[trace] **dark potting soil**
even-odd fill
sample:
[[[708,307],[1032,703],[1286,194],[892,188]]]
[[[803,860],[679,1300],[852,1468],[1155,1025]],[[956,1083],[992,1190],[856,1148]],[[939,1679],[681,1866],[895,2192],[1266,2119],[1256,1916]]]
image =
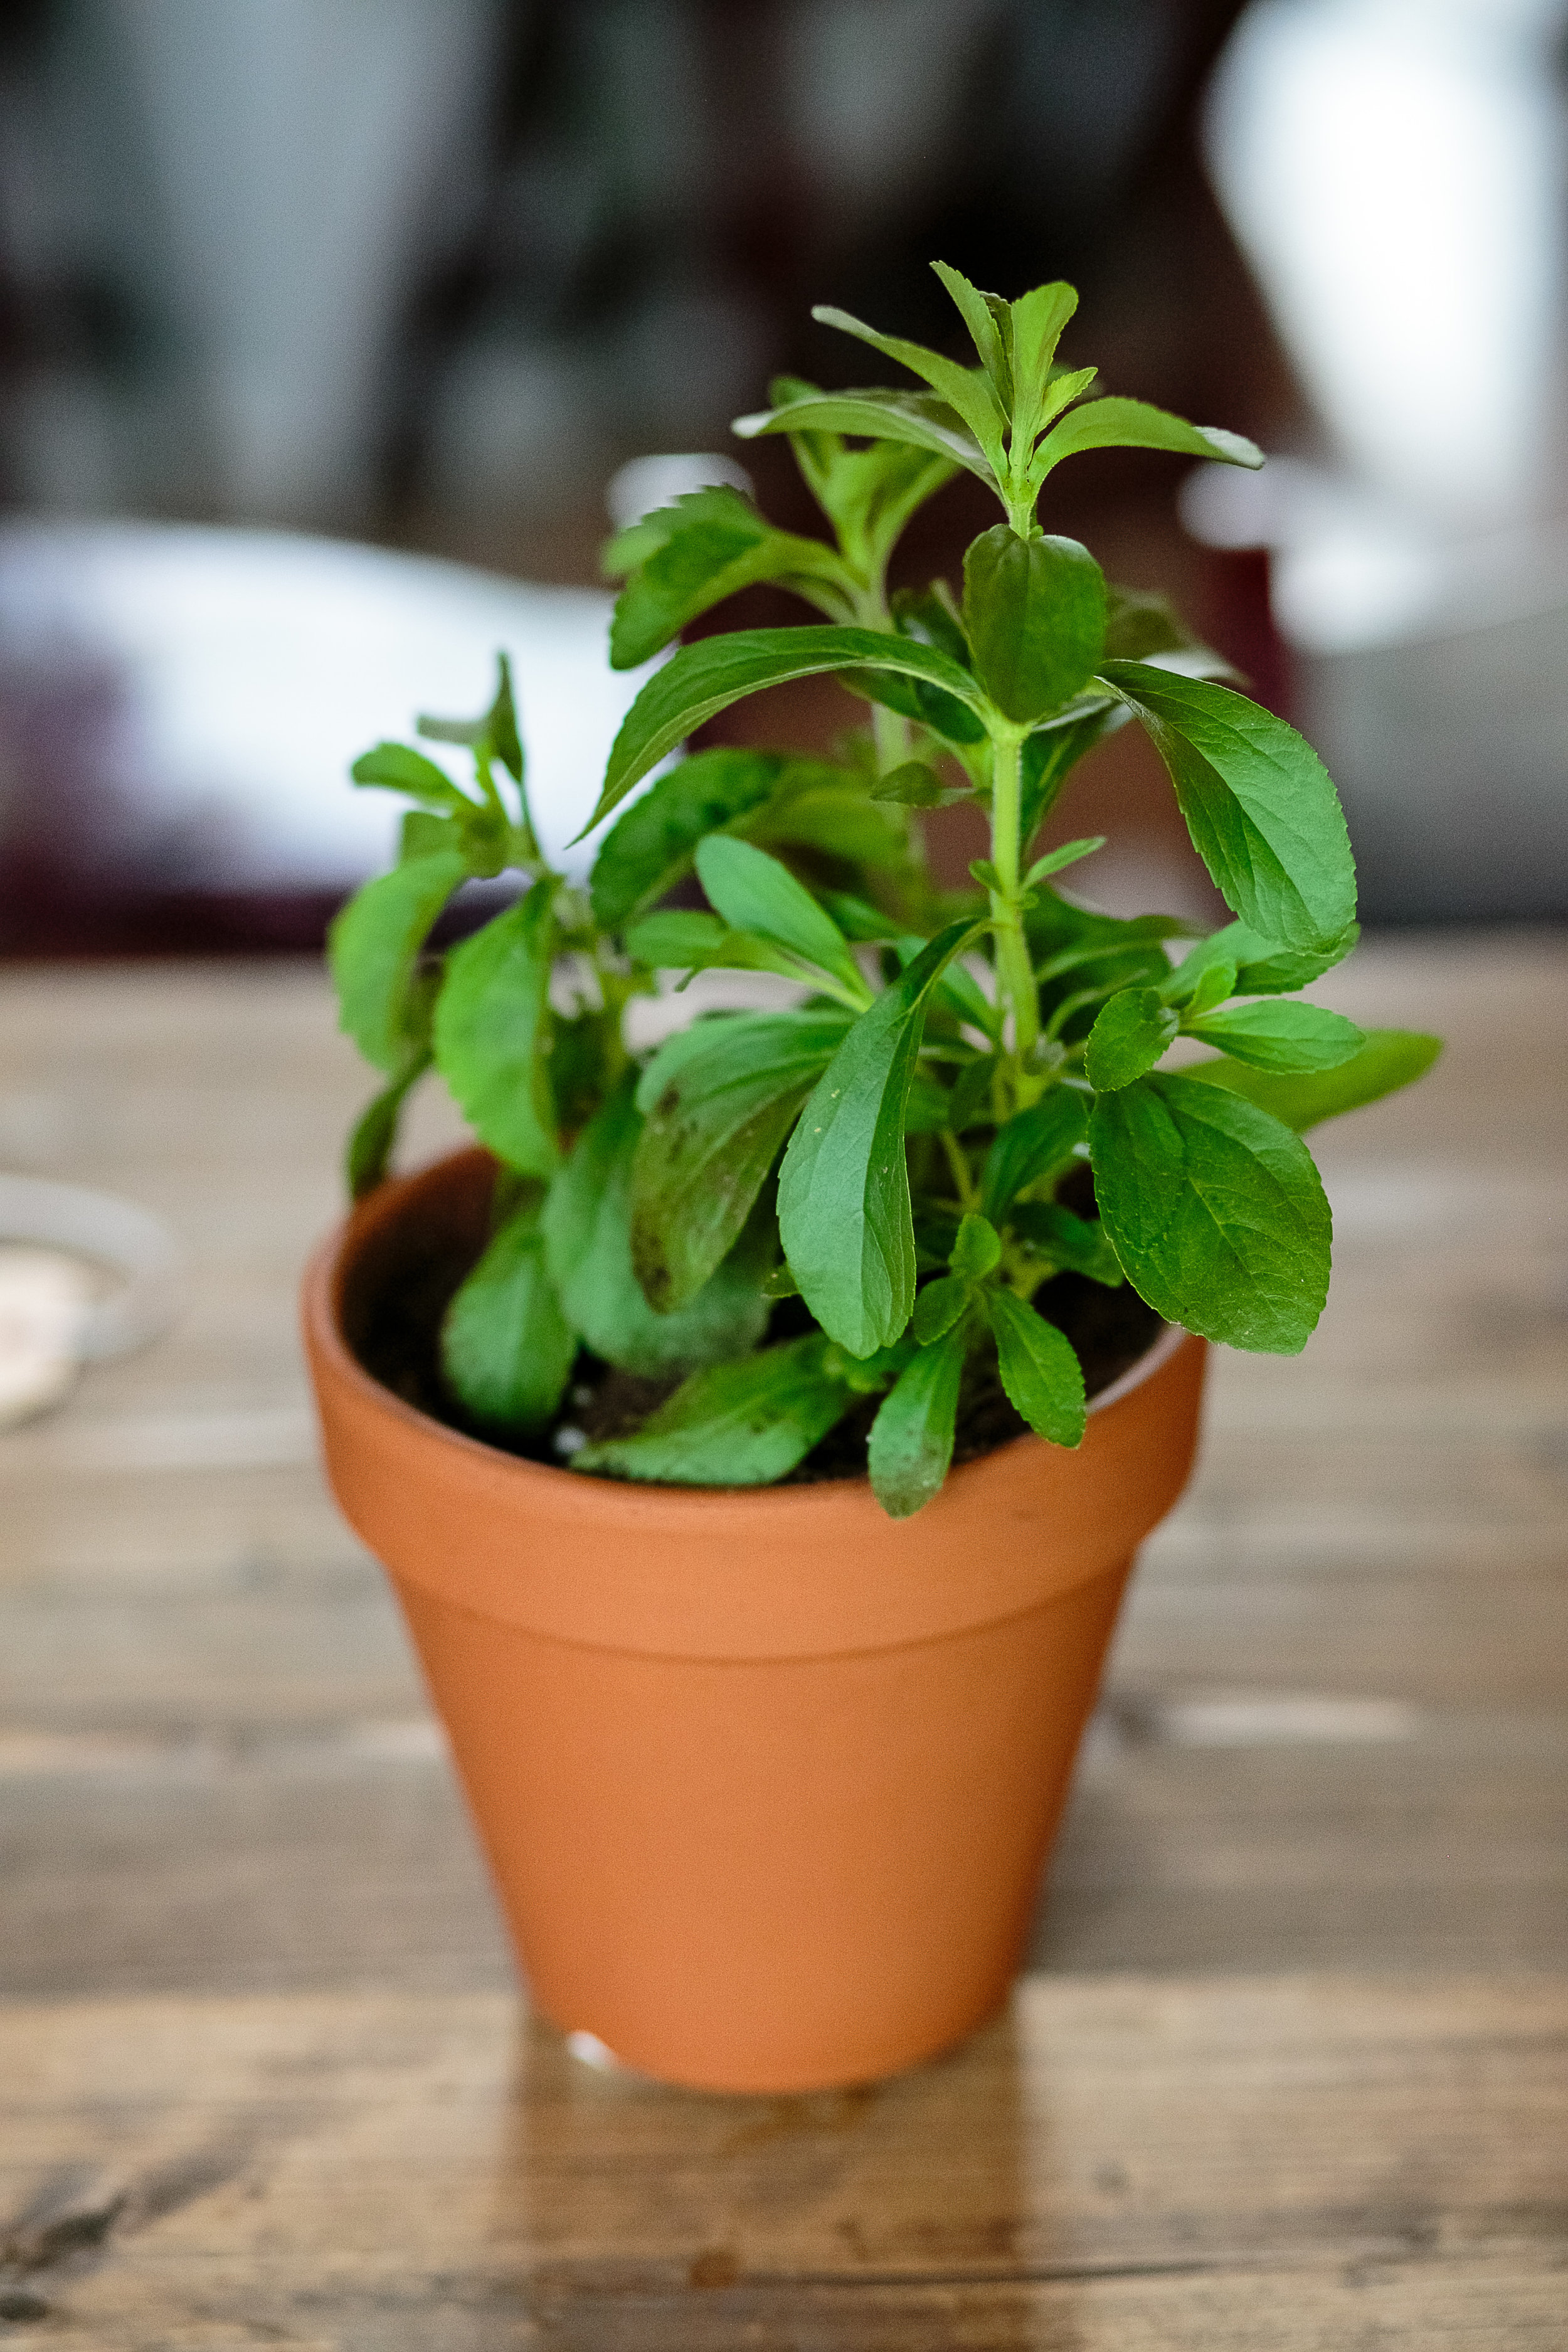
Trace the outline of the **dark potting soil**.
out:
[[[448,1301],[479,1256],[479,1244],[446,1237],[421,1256],[405,1256],[396,1282],[387,1282],[364,1301],[352,1335],[355,1355],[373,1378],[407,1402],[444,1424],[519,1456],[559,1466],[582,1444],[631,1433],[672,1393],[679,1381],[646,1380],[608,1366],[584,1349],[553,1424],[538,1437],[525,1440],[473,1419],[446,1386],[439,1364],[439,1329]],[[1061,1274],[1037,1291],[1034,1304],[1070,1339],[1082,1363],[1089,1397],[1110,1385],[1148,1350],[1163,1328],[1159,1318],[1127,1285],[1113,1290],[1073,1274]],[[1026,1425],[1003,1391],[994,1362],[979,1356],[969,1367],[961,1394],[953,1464],[973,1460],[1026,1432]],[[881,1398],[863,1399],[782,1483],[805,1483],[865,1475],[867,1438]],[[811,1327],[801,1302],[791,1298],[775,1308],[767,1337],[782,1340]]]

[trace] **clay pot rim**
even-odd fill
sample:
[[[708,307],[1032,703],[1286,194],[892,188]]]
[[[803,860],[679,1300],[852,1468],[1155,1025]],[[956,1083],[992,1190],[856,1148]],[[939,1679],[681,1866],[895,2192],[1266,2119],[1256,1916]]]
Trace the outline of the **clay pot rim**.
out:
[[[396,1218],[416,1186],[459,1160],[479,1156],[471,1150],[458,1150],[390,1180],[338,1223],[311,1255],[302,1283],[303,1318],[311,1349],[365,1408],[426,1444],[435,1441],[495,1475],[508,1476],[520,1491],[531,1485],[560,1497],[572,1491],[613,1519],[624,1513],[646,1531],[652,1515],[673,1521],[705,1508],[773,1515],[784,1510],[802,1519],[830,1507],[841,1508],[851,1493],[872,1500],[866,1475],[796,1484],[704,1486],[592,1476],[521,1456],[458,1430],[400,1398],[365,1370],[346,1342],[340,1321],[342,1291],[352,1255],[374,1229]],[[1192,1336],[1182,1326],[1166,1322],[1143,1355],[1088,1402],[1090,1418],[1119,1404],[1162,1371]],[[1047,1442],[1025,1431],[949,1472],[942,1494],[956,1502],[965,1485],[1020,1448],[1040,1448]]]

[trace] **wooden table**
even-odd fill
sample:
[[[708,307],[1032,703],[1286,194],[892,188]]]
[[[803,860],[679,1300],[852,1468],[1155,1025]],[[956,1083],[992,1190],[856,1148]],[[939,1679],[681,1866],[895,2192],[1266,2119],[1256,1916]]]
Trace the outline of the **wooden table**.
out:
[[[0,1163],[113,1188],[163,1212],[185,1237],[195,1279],[183,1326],[147,1356],[89,1373],[64,1412],[0,1440],[0,2340],[40,2351],[500,2352],[500,2347],[1039,2347],[1041,2352],[1472,2352],[1568,2346],[1568,1243],[1563,1213],[1568,1097],[1568,946],[1546,938],[1378,941],[1322,992],[1357,1016],[1441,1026],[1451,1050],[1427,1085],[1319,1139],[1338,1224],[1333,1300],[1304,1360],[1221,1358],[1198,1482],[1147,1551],[1012,2010],[949,2060],[871,2092],[816,2099],[717,2100],[590,2072],[521,2011],[490,1897],[385,1592],[322,1493],[293,1333],[291,1285],[307,1244],[332,1215],[340,1130],[364,1087],[312,970],[234,967],[12,971],[0,980]]]

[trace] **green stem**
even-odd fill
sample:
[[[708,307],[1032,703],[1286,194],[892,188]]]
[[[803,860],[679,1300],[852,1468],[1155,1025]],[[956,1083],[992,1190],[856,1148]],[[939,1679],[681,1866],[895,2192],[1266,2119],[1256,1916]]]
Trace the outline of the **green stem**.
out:
[[[993,733],[992,862],[1000,887],[991,892],[991,910],[1001,991],[1013,1017],[1016,1080],[1021,1101],[1032,1100],[1040,1087],[1026,1065],[1039,1034],[1038,1000],[1020,906],[1021,751],[1023,730]]]

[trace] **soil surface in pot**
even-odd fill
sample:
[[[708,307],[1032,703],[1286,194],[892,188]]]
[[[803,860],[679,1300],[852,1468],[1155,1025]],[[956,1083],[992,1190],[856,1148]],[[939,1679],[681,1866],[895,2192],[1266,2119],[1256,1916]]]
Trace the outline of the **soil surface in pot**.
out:
[[[447,1389],[439,1366],[439,1331],[447,1303],[481,1253],[483,1230],[459,1234],[449,1229],[426,1235],[405,1234],[395,1278],[383,1277],[358,1303],[347,1333],[355,1356],[371,1376],[411,1405],[446,1425],[518,1456],[561,1467],[584,1444],[631,1433],[671,1393],[679,1382],[647,1381],[610,1367],[584,1349],[554,1422],[540,1436],[525,1439],[474,1420]],[[1127,1285],[1114,1289],[1064,1273],[1040,1287],[1033,1303],[1070,1339],[1081,1360],[1090,1398],[1112,1383],[1149,1349],[1164,1326]],[[954,1465],[977,1458],[1026,1433],[1026,1426],[1003,1391],[994,1360],[973,1362],[960,1400]],[[881,1401],[877,1395],[860,1402],[783,1484],[865,1475],[867,1435]],[[766,1339],[784,1339],[812,1328],[803,1303],[792,1297],[776,1307]],[[1092,1215],[1092,1194],[1069,1205]]]

